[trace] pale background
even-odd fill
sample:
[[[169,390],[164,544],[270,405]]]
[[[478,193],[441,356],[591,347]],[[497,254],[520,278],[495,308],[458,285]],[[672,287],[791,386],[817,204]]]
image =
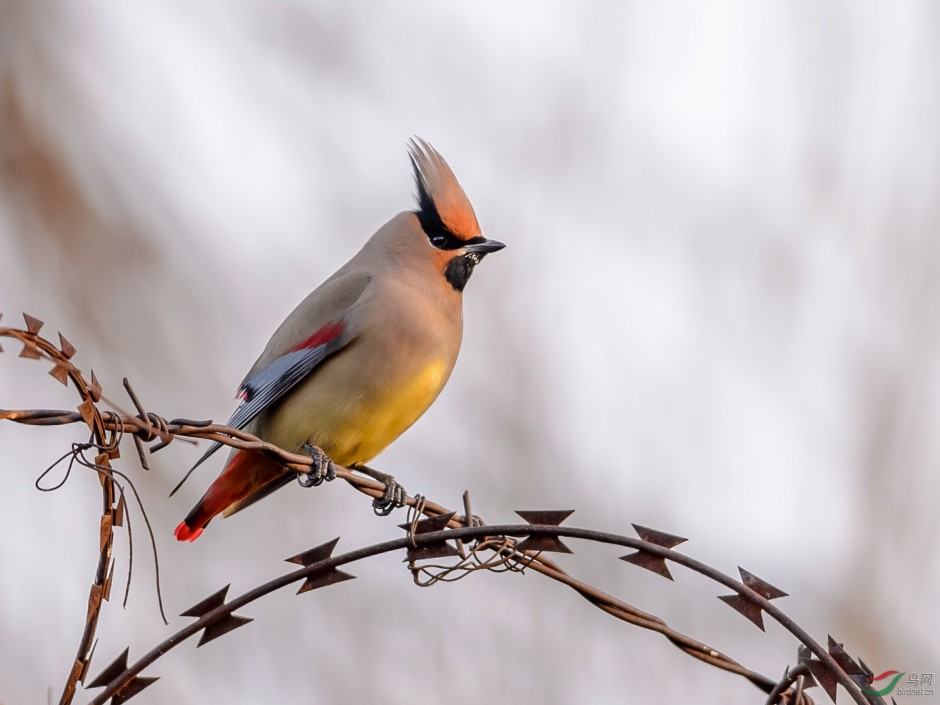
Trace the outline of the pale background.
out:
[[[576,508],[571,524],[628,533],[632,521],[689,537],[685,551],[731,574],[741,564],[793,595],[777,603],[821,641],[830,633],[877,670],[940,672],[940,570],[936,558],[940,400],[940,11],[934,2],[576,3],[77,2],[0,1],[0,307],[5,325],[19,325],[24,309],[67,335],[115,398],[126,374],[150,409],[167,416],[227,418],[235,387],[281,318],[390,216],[412,206],[406,139],[423,135],[447,157],[473,202],[486,234],[509,245],[481,265],[467,291],[465,343],[453,379],[429,413],[374,464],[399,476],[406,488],[455,507],[468,487],[476,510],[491,522],[512,520],[518,508]],[[200,650],[186,643],[146,671],[163,677],[134,703],[406,703],[431,699],[457,703],[763,702],[753,685],[690,660],[659,636],[613,621],[562,587],[535,576],[476,576],[456,584],[418,590],[395,554],[353,567],[359,580],[296,598],[287,590],[242,610],[256,622]],[[85,434],[79,428],[33,429],[0,423],[0,702],[39,703],[61,687],[77,646],[96,554],[100,485],[87,471],[76,471],[62,491],[42,495],[32,487],[38,472]],[[179,443],[153,457],[153,473],[143,477],[128,447],[122,467],[135,477],[157,531],[168,610],[173,616],[229,581],[235,595],[288,569],[281,559],[339,535],[341,551],[397,535],[405,514],[376,520],[365,499],[339,483],[306,492],[293,486],[232,520],[216,522],[195,545],[177,545],[170,533],[219,468],[216,460],[170,501],[165,495],[200,451]],[[722,589],[676,567],[676,585],[615,560],[623,552],[577,544],[565,567],[774,678],[795,659],[796,643],[773,623],[765,636],[713,597]],[[93,675],[129,644],[133,659],[170,633],[157,618],[146,542],[140,540],[129,609],[120,609],[121,577],[103,614]],[[0,407],[70,407],[77,399],[8,343],[0,362]],[[116,545],[118,576],[127,567],[126,533]]]

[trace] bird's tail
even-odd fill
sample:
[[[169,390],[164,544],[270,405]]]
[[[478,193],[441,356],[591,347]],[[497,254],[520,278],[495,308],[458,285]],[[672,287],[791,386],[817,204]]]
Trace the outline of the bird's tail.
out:
[[[213,517],[284,476],[285,470],[278,462],[260,452],[242,450],[233,455],[220,475],[211,485],[202,498],[175,530],[174,534],[178,541],[196,541]]]

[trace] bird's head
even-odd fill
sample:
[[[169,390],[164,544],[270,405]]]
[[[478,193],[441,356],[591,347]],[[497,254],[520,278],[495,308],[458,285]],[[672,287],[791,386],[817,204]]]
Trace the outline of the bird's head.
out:
[[[476,266],[486,254],[505,248],[503,243],[483,237],[472,206],[449,166],[438,152],[421,138],[411,140],[409,151],[414,170],[417,192],[417,209],[415,213],[428,246],[431,250],[427,252],[439,266],[447,282],[458,292],[462,291]]]

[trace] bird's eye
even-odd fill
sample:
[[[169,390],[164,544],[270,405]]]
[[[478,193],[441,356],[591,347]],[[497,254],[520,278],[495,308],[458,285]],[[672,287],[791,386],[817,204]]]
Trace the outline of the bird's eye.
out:
[[[435,247],[441,249],[446,243],[446,236],[439,234],[433,235],[430,239],[431,244]]]

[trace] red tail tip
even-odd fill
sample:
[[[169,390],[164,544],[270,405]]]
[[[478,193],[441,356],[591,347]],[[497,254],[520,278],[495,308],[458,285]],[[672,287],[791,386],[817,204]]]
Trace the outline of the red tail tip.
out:
[[[178,541],[183,541],[194,542],[203,532],[203,527],[193,529],[188,526],[184,520],[175,529],[174,535]]]

